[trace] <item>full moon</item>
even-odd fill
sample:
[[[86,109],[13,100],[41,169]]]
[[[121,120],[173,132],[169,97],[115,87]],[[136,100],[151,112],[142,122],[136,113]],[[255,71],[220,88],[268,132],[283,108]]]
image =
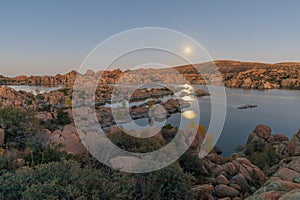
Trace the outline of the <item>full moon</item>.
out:
[[[184,50],[185,55],[186,54],[190,54],[191,52],[191,48],[190,47],[186,47]]]

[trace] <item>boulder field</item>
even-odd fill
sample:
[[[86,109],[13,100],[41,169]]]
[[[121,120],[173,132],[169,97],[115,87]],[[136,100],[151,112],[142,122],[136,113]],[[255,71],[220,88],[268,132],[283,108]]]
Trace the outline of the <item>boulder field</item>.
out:
[[[242,150],[227,158],[220,157],[221,150],[216,147],[205,157],[201,159],[202,165],[201,173],[203,178],[198,181],[202,184],[195,185],[192,190],[194,199],[247,199],[251,200],[258,199],[268,199],[273,200],[282,199],[298,199],[300,192],[300,156],[298,149],[300,146],[300,131],[294,135],[290,141],[285,135],[272,134],[271,128],[262,124],[257,126],[249,136],[248,142]],[[280,156],[280,160],[268,170],[260,168],[251,162],[245,153],[245,149],[254,142],[262,142],[264,146],[263,148],[271,146],[277,150],[274,152]],[[65,147],[61,150],[77,155],[81,155],[87,153],[78,136],[75,126],[71,124],[64,126],[63,130],[58,130],[48,133],[52,142],[62,143]],[[125,155],[110,158],[110,161],[113,166],[122,169],[128,167],[128,163],[132,162],[136,163],[140,162],[139,158]],[[200,145],[203,140],[202,134],[200,132],[196,138],[197,142],[193,142],[195,153],[199,152],[195,146]],[[108,133],[114,133],[120,131],[115,125],[109,128]],[[160,133],[154,137],[160,139],[164,139]],[[181,130],[180,134],[187,136],[189,135]],[[137,131],[136,134],[142,134]]]

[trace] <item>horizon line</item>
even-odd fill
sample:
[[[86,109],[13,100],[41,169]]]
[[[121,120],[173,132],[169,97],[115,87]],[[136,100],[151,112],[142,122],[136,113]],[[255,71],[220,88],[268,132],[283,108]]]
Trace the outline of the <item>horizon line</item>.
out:
[[[193,64],[177,65],[160,68],[141,68],[132,70],[132,71],[136,70],[145,69],[163,69],[180,67],[192,65],[199,65],[211,62],[232,62],[251,63],[261,64],[270,65],[289,64],[300,64],[300,60],[298,61],[287,61],[273,62],[255,61],[244,60],[228,59],[217,59],[215,60]],[[38,76],[51,76],[64,75],[70,73],[74,71],[78,73],[79,73],[78,70],[79,67],[77,67],[77,69],[74,68],[67,71],[63,73],[51,74],[36,74],[26,75],[24,74],[9,76],[2,74],[0,74],[0,76],[3,76],[9,78],[20,77],[24,76],[28,77],[33,76],[33,77]],[[103,70],[106,71],[110,71],[119,69],[120,70],[123,72],[131,69],[120,69],[123,67],[119,67],[109,70]],[[93,69],[88,69],[87,71],[91,70],[95,73],[99,72],[102,70],[96,71],[92,70]]]

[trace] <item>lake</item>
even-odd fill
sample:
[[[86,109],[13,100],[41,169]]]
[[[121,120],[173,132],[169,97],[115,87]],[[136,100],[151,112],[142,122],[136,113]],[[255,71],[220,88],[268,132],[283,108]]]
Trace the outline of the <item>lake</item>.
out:
[[[248,136],[254,129],[257,124],[265,124],[270,126],[274,134],[280,133],[290,137],[300,129],[299,117],[300,117],[300,90],[279,90],[275,89],[269,90],[250,90],[226,88],[227,104],[227,111],[225,123],[223,130],[216,145],[223,150],[223,156],[228,156],[233,153],[238,145],[242,145],[246,143]],[[200,124],[208,127],[210,121],[211,111],[211,99],[210,95],[205,97],[199,97],[198,101],[201,112],[200,113]],[[164,124],[169,123],[174,126],[178,126],[181,117],[181,113],[171,114]],[[135,120],[135,123],[141,126],[149,126],[148,119],[139,119]],[[237,109],[237,107],[246,104],[255,104],[259,107],[248,109]],[[198,86],[197,88],[206,89],[202,86]],[[163,125],[159,121],[158,126],[160,127]]]
[[[224,128],[217,144],[224,151],[224,155],[228,155],[234,152],[235,148],[239,145],[242,145],[246,143],[248,136],[258,124],[264,124],[269,125],[272,129],[273,133],[280,133],[290,137],[297,132],[300,127],[299,119],[300,115],[300,91],[294,90],[254,90],[232,89],[226,89],[227,101],[227,115]],[[258,108],[256,108],[242,110],[235,108],[244,104],[257,104]],[[207,99],[200,99],[201,108],[202,107],[209,103]],[[204,118],[205,124],[209,122]]]
[[[223,150],[223,155],[227,156],[233,153],[237,146],[245,144],[249,135],[256,125],[261,124],[266,124],[270,126],[274,133],[280,133],[290,137],[297,132],[300,127],[299,119],[300,115],[300,90],[279,90],[275,89],[269,90],[250,90],[226,88],[227,104],[227,111],[225,123],[223,130],[216,145]],[[211,115],[211,96],[197,97],[200,110],[200,124],[208,127]],[[18,85],[18,86],[13,85],[7,86],[18,90],[22,90],[28,92],[32,92],[36,95],[36,90],[39,90],[41,94],[62,88],[60,87],[34,86]],[[180,123],[181,115],[180,113],[170,115],[165,122],[158,122],[155,124],[159,127],[169,123],[176,127]],[[145,127],[149,126],[149,122],[147,118],[139,119],[133,121],[140,126]],[[237,109],[237,107],[246,104],[255,104],[259,107],[248,109]],[[195,89],[202,89],[206,90],[205,86],[195,86]],[[130,105],[138,105],[147,101],[142,101],[140,102],[134,102]],[[165,101],[171,96],[167,96],[158,99]],[[126,123],[122,126],[126,127]]]
[[[21,85],[8,85],[6,86],[14,89],[17,91],[24,91],[34,93],[32,94],[37,95],[37,90],[40,93],[46,93],[56,90],[61,89],[61,87],[59,86],[55,87],[47,86],[37,86]]]

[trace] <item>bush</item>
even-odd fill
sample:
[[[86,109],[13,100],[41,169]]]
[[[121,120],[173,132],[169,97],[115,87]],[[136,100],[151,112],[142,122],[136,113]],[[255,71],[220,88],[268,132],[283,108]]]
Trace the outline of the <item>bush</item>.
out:
[[[74,156],[60,150],[63,146],[62,144],[50,143],[51,144],[43,145],[37,145],[35,144],[31,146],[31,152],[24,156],[24,158],[25,162],[30,163],[32,167],[38,165],[52,162],[61,161],[65,159],[70,159],[74,157]]]
[[[179,161],[180,165],[183,169],[184,171],[192,174],[196,176],[198,176],[204,173],[203,169],[203,165],[204,165],[202,160],[198,157],[199,156],[188,151],[180,157]]]
[[[160,199],[164,200],[173,199],[191,199],[191,183],[193,179],[191,175],[184,173],[177,163],[174,163],[165,168],[154,172],[143,174],[134,175],[136,182],[134,196],[128,199]]]
[[[261,169],[266,172],[270,167],[280,162],[280,156],[276,151],[276,149],[272,146],[268,146],[263,142],[252,142],[244,146],[243,150],[246,156],[253,164],[257,166]]]
[[[50,112],[52,107],[52,105],[50,104],[46,104],[48,105],[43,105],[41,109],[41,111],[43,111]]]
[[[41,94],[39,94],[35,97],[39,100],[44,100],[46,98]]]
[[[59,185],[58,186],[55,182],[51,182],[49,183],[45,183],[43,184],[39,183],[31,185],[22,195],[22,199],[30,200],[43,199],[67,199],[67,196],[65,188]]]
[[[35,116],[34,112],[20,108],[15,108],[11,106],[0,109],[0,123],[4,129],[5,131],[5,143],[14,142],[18,144],[19,148],[24,148],[27,140],[28,140],[36,135],[38,135],[42,133],[42,128],[39,124],[37,119]]]
[[[104,174],[99,170],[87,168],[81,168],[79,163],[72,161],[65,161],[61,162],[55,162],[38,166],[34,169],[28,168],[22,168],[15,172],[6,172],[0,176],[0,199],[128,199],[128,196],[132,196],[134,185],[133,179],[127,175],[123,176],[120,173]]]
[[[120,132],[110,133],[107,135],[110,140],[119,147],[123,149],[131,152],[142,153],[151,152],[159,149],[164,146],[165,142],[163,140],[155,138],[139,138],[131,136],[121,131]]]
[[[257,151],[252,153],[248,156],[248,158],[253,164],[257,166],[261,169],[265,171],[269,168],[278,163],[279,163],[280,159],[280,157],[275,148],[271,146],[265,148],[261,151]]]
[[[244,149],[244,153],[247,155],[250,155],[255,152],[262,152],[264,150],[265,146],[266,145],[262,142],[256,142],[254,141],[246,145]]]
[[[57,115],[56,124],[61,125],[66,125],[71,123],[71,119],[68,113],[64,112],[62,109],[58,109],[57,111]]]
[[[177,132],[178,131],[171,131],[173,128],[173,126],[169,124],[166,125],[162,128],[161,133],[164,139],[169,142],[176,136]]]
[[[32,179],[30,177],[30,173],[27,173],[30,171],[25,170],[20,173],[12,172],[7,172],[1,175],[0,178],[0,199],[21,199],[22,194],[26,189],[28,186],[32,181]]]

